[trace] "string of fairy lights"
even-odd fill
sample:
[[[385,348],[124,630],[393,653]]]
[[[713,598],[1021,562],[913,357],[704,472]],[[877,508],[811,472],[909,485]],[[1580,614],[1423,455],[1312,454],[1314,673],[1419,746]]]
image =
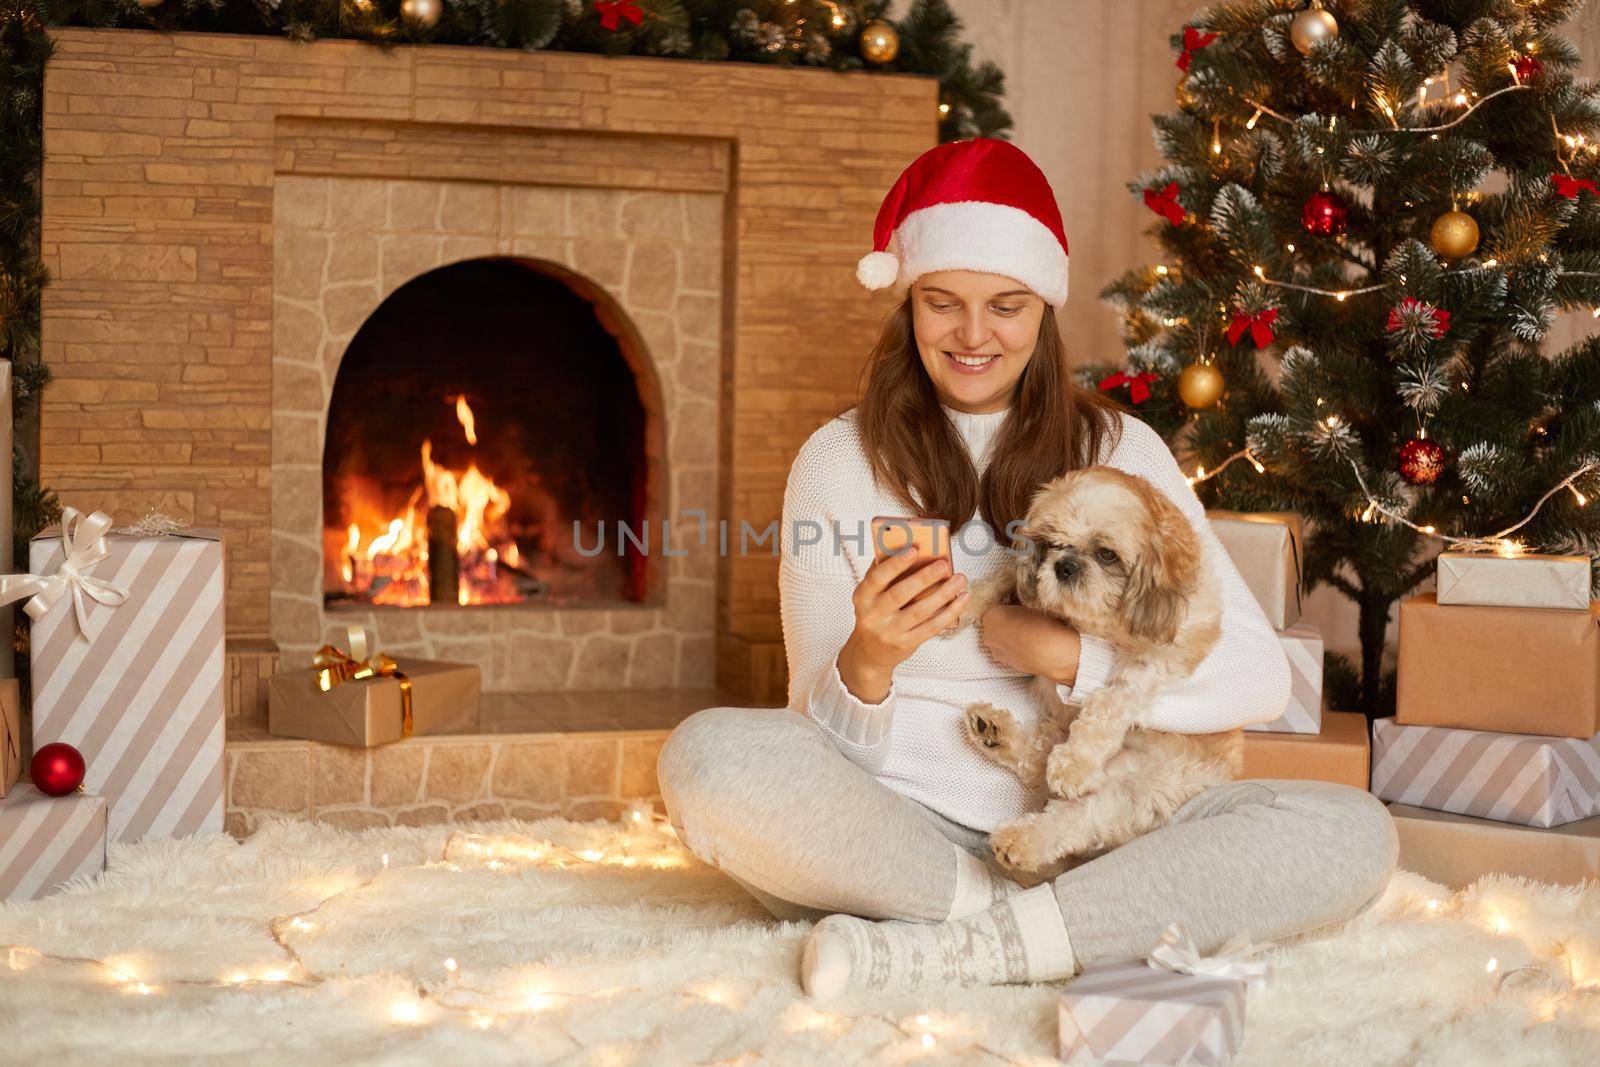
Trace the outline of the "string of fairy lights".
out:
[[[1577,506],[1586,508],[1590,499],[1578,488],[1577,481],[1592,472],[1600,471],[1600,459],[1585,462],[1545,492],[1521,519],[1492,534],[1459,536],[1441,533],[1432,524],[1420,524],[1382,502],[1369,488],[1358,463],[1352,458],[1346,456],[1367,506],[1360,514],[1360,521],[1367,523],[1380,516],[1448,546],[1468,551],[1493,551],[1500,555],[1513,556],[1524,554],[1528,546],[1510,536],[1532,521],[1550,499],[1565,490],[1570,492]],[[1248,446],[1231,454],[1210,470],[1201,464],[1185,479],[1191,488],[1217,477],[1236,462],[1247,461],[1258,474],[1266,474],[1267,467]],[[1337,415],[1329,415],[1320,421],[1328,429],[1336,429],[1342,422]]]
[[[309,965],[295,943],[333,924],[324,917],[330,905],[374,887],[392,868],[389,853],[382,853],[375,873],[353,879],[306,908],[268,919],[265,932],[285,958],[282,965],[205,979],[147,977],[131,958],[112,956],[105,959],[50,953],[22,944],[0,945],[0,956],[15,973],[44,961],[100,972],[129,996],[159,996],[169,987],[228,989],[262,987],[311,989],[332,979]],[[393,1025],[422,1026],[447,1017],[486,1031],[531,1016],[557,1028],[576,1048],[583,1045],[557,1010],[562,1004],[634,995],[661,995],[660,986],[624,985],[564,991],[547,982],[526,983],[509,992],[477,987],[453,954],[441,960],[439,976],[405,975],[414,992],[389,999],[382,1018]],[[629,836],[604,848],[572,848],[544,840],[489,835],[470,830],[455,830],[446,839],[437,858],[414,867],[460,871],[467,862],[495,872],[531,865],[560,869],[599,864],[628,868],[673,869],[691,865],[672,826],[647,799],[629,804],[619,820],[627,832],[642,831],[642,838]],[[780,1024],[791,1031],[824,1029],[835,1036],[862,1021],[881,1023],[905,1038],[910,1052],[938,1050],[970,1062],[989,1062],[1016,1067],[1042,1067],[1059,1062],[1053,1058],[1011,1055],[987,1044],[959,1020],[924,1011],[900,1017],[872,1011],[827,1012],[799,999],[786,1008]],[[711,980],[671,992],[679,1003],[737,1007],[738,995],[727,983]],[[723,1067],[748,1062],[748,1052],[695,1063],[695,1067]],[[625,1045],[608,1047],[613,1067],[637,1064]],[[673,929],[726,929],[727,923],[673,923]],[[764,985],[758,982],[749,999],[757,997]]]

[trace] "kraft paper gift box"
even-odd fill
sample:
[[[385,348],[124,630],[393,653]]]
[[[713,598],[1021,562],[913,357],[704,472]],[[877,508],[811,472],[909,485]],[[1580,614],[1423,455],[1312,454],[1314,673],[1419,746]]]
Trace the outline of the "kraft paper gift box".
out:
[[[1280,632],[1278,638],[1285,652],[1291,674],[1291,691],[1289,704],[1282,716],[1270,722],[1248,725],[1245,730],[1261,732],[1316,734],[1321,732],[1324,647],[1321,631],[1312,624],[1302,622]]]
[[[273,674],[269,682],[268,731],[274,735],[301,738],[349,746],[368,747],[395,742],[412,735],[448,733],[472,727],[477,722],[482,674],[476,665],[409,659],[400,662],[365,652],[365,636],[359,628],[353,628],[349,655],[328,645],[317,655],[334,665]],[[384,660],[388,674],[357,669]],[[341,676],[339,666],[342,661],[347,677]]]
[[[23,783],[0,802],[0,900],[30,900],[49,895],[70,878],[102,872],[106,865],[108,804],[105,798],[83,792],[55,798],[44,795],[30,783]]]
[[[1437,557],[1436,600],[1440,605],[1478,605],[1558,609],[1588,611],[1591,597],[1591,559],[1586,556],[1562,556],[1529,554],[1502,556],[1496,554],[1447,552]]]
[[[1243,1040],[1247,986],[1263,986],[1268,972],[1267,964],[1236,959],[1256,949],[1224,946],[1217,958],[1200,957],[1179,923],[1169,926],[1150,956],[1092,962],[1062,990],[1059,1002],[1060,1058],[1069,1064],[1194,1065],[1212,1067],[1230,1062]]]
[[[1213,510],[1206,512],[1211,526],[1274,628],[1281,631],[1294,625],[1301,616],[1300,588],[1303,553],[1301,517],[1293,512],[1243,512]]]
[[[21,775],[22,766],[20,693],[18,680],[14,678],[0,679],[0,798],[5,797]]]
[[[1350,785],[1364,790],[1368,788],[1370,751],[1367,720],[1361,713],[1328,711],[1323,713],[1321,730],[1319,734],[1246,732],[1244,736],[1244,757],[1241,779],[1288,779],[1325,781]]]
[[[1600,815],[1545,830],[1395,803],[1388,804],[1399,839],[1399,867],[1453,888],[1464,888],[1488,874],[1522,877],[1554,885],[1576,885],[1591,879],[1600,879]]]
[[[112,530],[109,516],[65,508],[63,526],[43,530],[30,542],[30,575],[5,578],[8,592],[37,590],[24,608],[33,619],[31,636],[32,736],[34,749],[57,741],[75,746],[86,760],[85,790],[106,799],[108,839],[123,842],[223,831],[223,741],[224,554],[221,531],[188,527],[154,534]]]
[[[1373,722],[1372,793],[1387,801],[1537,827],[1549,827],[1600,815],[1600,737],[1584,740],[1405,725],[1387,717]]]
[[[1396,720],[1403,724],[1590,739],[1600,732],[1600,602],[1592,602],[1588,611],[1438,604],[1432,594],[1405,599],[1400,603]]]

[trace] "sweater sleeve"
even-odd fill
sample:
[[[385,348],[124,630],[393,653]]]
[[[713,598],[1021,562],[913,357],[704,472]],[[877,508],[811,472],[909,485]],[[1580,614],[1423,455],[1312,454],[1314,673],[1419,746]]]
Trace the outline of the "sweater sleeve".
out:
[[[809,717],[818,724],[844,755],[872,774],[881,769],[888,754],[890,730],[897,694],[893,681],[885,698],[877,703],[862,702],[845,687],[837,667],[837,656],[854,627],[853,593],[859,581],[842,541],[856,534],[857,516],[841,517],[834,505],[842,486],[837,473],[844,468],[836,446],[849,445],[825,427],[802,447],[789,473],[782,511],[779,577],[780,611],[788,671],[788,707]]]
[[[1273,720],[1284,714],[1290,697],[1291,677],[1285,653],[1263,612],[1208,522],[1204,509],[1162,438],[1142,421],[1124,416],[1121,438],[1104,463],[1148,480],[1178,506],[1199,536],[1203,564],[1218,574],[1222,601],[1221,632],[1216,644],[1188,678],[1158,694],[1151,710],[1150,727],[1159,730],[1182,733],[1215,732]],[[1056,688],[1063,700],[1080,701],[1107,681],[1116,650],[1100,638],[1084,637],[1075,684]]]

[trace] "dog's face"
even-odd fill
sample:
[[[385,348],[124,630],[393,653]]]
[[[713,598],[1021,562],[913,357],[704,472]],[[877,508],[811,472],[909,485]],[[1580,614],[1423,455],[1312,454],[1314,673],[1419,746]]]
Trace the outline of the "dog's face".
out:
[[[1020,533],[1030,552],[1017,560],[1019,601],[1066,620],[1083,632],[1128,645],[1170,644],[1175,638],[1199,578],[1199,546],[1194,531],[1178,508],[1145,480],[1108,467],[1090,467],[1054,479],[1037,489]]]

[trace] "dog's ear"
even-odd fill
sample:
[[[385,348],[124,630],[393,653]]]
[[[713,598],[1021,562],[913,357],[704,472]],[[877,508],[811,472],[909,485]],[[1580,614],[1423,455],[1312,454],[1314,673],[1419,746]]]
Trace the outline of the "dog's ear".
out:
[[[1188,602],[1198,584],[1200,560],[1199,541],[1188,521],[1177,507],[1161,493],[1140,480],[1136,488],[1145,505],[1146,520],[1139,557],[1132,565],[1120,605],[1130,634],[1157,644],[1169,644],[1174,641],[1186,614]]]

